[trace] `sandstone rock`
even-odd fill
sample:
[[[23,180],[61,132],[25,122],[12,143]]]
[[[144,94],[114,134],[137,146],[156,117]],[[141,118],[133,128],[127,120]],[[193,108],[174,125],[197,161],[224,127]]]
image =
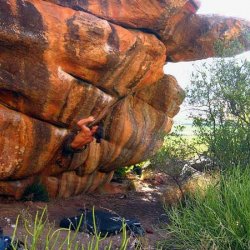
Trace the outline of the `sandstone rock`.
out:
[[[27,116],[13,110],[9,109],[2,105],[0,105],[0,142],[1,140],[0,149],[0,180],[15,179],[19,179],[40,173],[49,163],[55,153],[62,143],[66,133],[66,129],[61,129],[38,120],[30,118]]]
[[[138,92],[136,96],[144,101],[150,105],[157,110],[162,112],[166,114],[168,117],[172,118],[179,112],[180,106],[183,100],[184,100],[185,94],[184,92],[178,84],[176,80],[173,76],[169,75],[165,75],[162,79],[155,84]],[[161,93],[160,95],[158,94]]]
[[[74,0],[70,1],[60,0],[46,0],[46,1],[54,3],[77,10],[85,11],[99,17],[128,28],[145,29],[151,31],[157,31],[165,28],[167,23],[172,19],[176,19],[180,20],[183,16],[188,15],[195,13],[200,5],[200,3],[196,0],[191,1],[187,0],[162,0],[164,1],[153,0],[145,2],[144,0],[131,1],[129,0],[116,1],[90,0]]]
[[[234,53],[239,53],[250,49],[250,41],[249,37],[250,27],[250,22],[230,17],[224,17],[216,15],[207,16],[205,15],[193,15],[188,18],[181,21],[172,34],[171,38],[163,39],[164,43],[166,46],[170,61],[178,62],[179,61],[189,61],[202,59],[212,57],[220,56],[220,51],[216,51],[216,43],[220,42],[224,46],[230,46],[231,43],[237,40],[241,46]]]
[[[139,29],[146,32],[155,34],[165,44],[167,51],[167,61],[189,61],[202,59],[217,56],[217,52],[214,48],[215,43],[220,40],[226,45],[235,39],[239,40],[242,46],[237,53],[250,49],[250,43],[248,34],[250,31],[250,23],[246,21],[231,17],[224,17],[216,15],[207,16],[194,14],[200,6],[199,0],[168,0],[160,1],[154,0],[145,2],[144,0],[134,1],[125,0],[119,1],[87,0],[75,0],[71,1],[59,0],[47,0],[45,1],[52,2],[78,10],[86,11],[109,21],[120,25],[127,28]]]
[[[218,38],[225,43],[237,38],[242,45],[243,50],[249,48],[247,37],[250,25],[245,21],[232,18],[200,16],[195,13],[200,4],[195,0],[134,1],[124,0],[120,1],[86,0],[73,1],[59,0],[0,0],[0,182],[0,195],[11,195],[19,199],[26,187],[39,179],[46,186],[51,197],[64,197],[109,188],[108,184],[115,168],[137,163],[149,157],[162,143],[161,134],[171,131],[172,119],[177,113],[185,95],[174,78],[163,74],[163,67],[166,61],[194,60],[216,55],[213,45]],[[92,115],[96,118],[96,123],[102,122],[104,130],[104,137],[99,144],[95,140],[84,152],[65,155],[63,151],[65,140],[75,129],[77,120]]]

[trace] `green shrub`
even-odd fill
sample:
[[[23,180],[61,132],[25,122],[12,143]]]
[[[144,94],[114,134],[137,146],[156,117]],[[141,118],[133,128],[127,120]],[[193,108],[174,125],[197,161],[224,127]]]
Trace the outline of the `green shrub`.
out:
[[[244,166],[249,164],[250,158],[250,72],[250,61],[240,61],[235,58],[229,59],[214,59],[212,63],[204,63],[193,75],[191,81],[191,86],[187,95],[189,103],[192,105],[194,111],[192,114],[197,133],[199,140],[207,145],[207,154],[214,163],[221,168],[233,167],[239,165]]]
[[[181,185],[181,175],[183,168],[186,163],[202,154],[205,149],[203,144],[198,141],[196,137],[184,136],[182,132],[184,128],[183,126],[176,126],[175,131],[170,134],[165,136],[163,145],[150,159],[150,168],[153,170],[159,171],[164,173],[171,177],[173,181],[177,184],[182,192]]]
[[[114,174],[114,178],[115,177],[123,179],[126,178],[127,172],[128,174],[131,170],[131,167],[120,167],[116,169]]]
[[[164,231],[168,232],[169,236],[166,240],[160,243],[159,247],[166,249],[181,249],[185,250],[189,249],[200,250],[212,249],[221,250],[229,249],[236,250],[243,250],[250,249],[250,197],[249,193],[250,187],[250,165],[247,168],[237,167],[227,171],[222,177],[218,185],[209,187],[205,195],[201,192],[197,191],[196,195],[186,200],[185,204],[181,204],[177,207],[170,208],[166,212],[170,219],[171,223],[165,226]]]

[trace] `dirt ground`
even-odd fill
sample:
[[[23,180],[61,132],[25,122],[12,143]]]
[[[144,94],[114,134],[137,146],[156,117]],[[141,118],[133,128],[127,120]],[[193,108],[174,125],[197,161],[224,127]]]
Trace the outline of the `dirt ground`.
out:
[[[37,202],[19,202],[2,197],[0,199],[0,227],[2,227],[6,235],[11,235],[14,229],[15,222],[18,214],[28,213],[34,216],[37,210],[47,206],[48,210],[48,217],[50,222],[54,222],[56,228],[59,228],[59,223],[62,218],[80,215],[80,209],[90,209],[94,206],[96,211],[98,209],[111,211],[127,219],[131,219],[135,218],[139,220],[146,232],[142,240],[143,241],[143,245],[142,249],[156,249],[156,242],[164,238],[164,236],[159,228],[162,224],[168,222],[164,212],[161,195],[167,180],[161,177],[148,181],[136,180],[136,190],[130,191],[125,194],[99,195],[101,194],[85,194],[62,200],[63,199],[53,200],[47,203]],[[112,241],[114,242],[112,249],[116,249],[115,244],[119,245],[120,236],[111,236],[113,237]],[[25,229],[19,225],[18,230],[19,235],[25,234]],[[133,244],[135,240],[131,238],[129,249],[134,249]],[[79,237],[86,237],[85,241],[88,241],[89,236],[84,233]]]

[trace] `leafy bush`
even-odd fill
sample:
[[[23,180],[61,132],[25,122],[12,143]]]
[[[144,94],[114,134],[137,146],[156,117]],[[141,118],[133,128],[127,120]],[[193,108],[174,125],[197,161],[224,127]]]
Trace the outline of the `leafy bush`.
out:
[[[199,140],[208,146],[207,154],[214,162],[214,163],[222,168],[226,168],[229,166],[235,166],[239,165],[244,166],[249,164],[250,156],[250,72],[250,62],[246,61],[240,61],[235,58],[229,59],[214,59],[212,63],[204,63],[200,69],[192,75],[191,87],[188,91],[188,100],[195,110],[192,115],[194,120],[194,124],[197,129],[197,133]]]
[[[203,144],[199,144],[196,137],[182,136],[182,132],[184,128],[183,126],[177,126],[174,132],[170,134],[165,136],[164,142],[163,146],[159,149],[157,153],[150,158],[150,167],[154,170],[163,172],[172,178],[172,179],[179,187],[182,192],[181,185],[181,174],[183,170],[184,165],[189,163],[192,159],[199,157],[205,149]]]
[[[250,186],[250,165],[244,171],[240,166],[227,171],[221,178],[220,183],[216,186],[210,186],[205,194],[198,191],[196,195],[189,198],[184,205],[180,203],[179,207],[173,207],[166,211],[172,223],[166,225],[164,229],[169,233],[169,237],[164,241],[160,243],[160,247],[167,249],[193,249],[198,250],[211,249],[218,250],[233,249],[241,250],[250,249],[250,198],[249,194]]]
[[[189,196],[184,203],[166,210],[171,223],[165,226],[164,231],[168,231],[169,237],[159,245],[164,249],[201,249],[223,250],[228,249],[236,250],[250,249],[250,197],[248,193],[250,188],[250,73],[250,61],[240,61],[235,58],[225,59],[214,59],[212,63],[205,62],[193,75],[187,97],[193,111],[192,115],[196,129],[196,145],[206,144],[205,156],[212,160],[214,167],[219,167],[222,171],[220,182],[215,186],[210,186],[206,192],[197,190],[196,196]],[[192,148],[188,143],[185,150],[185,141],[181,138],[176,137],[173,141],[175,145],[165,145],[167,149],[162,148],[156,159],[157,164],[166,162],[166,157],[173,160],[175,156],[183,159],[188,149]],[[224,56],[225,49],[220,47]],[[176,171],[176,167],[172,164],[172,169]],[[228,47],[226,53],[231,52]],[[176,150],[172,152],[175,146]]]

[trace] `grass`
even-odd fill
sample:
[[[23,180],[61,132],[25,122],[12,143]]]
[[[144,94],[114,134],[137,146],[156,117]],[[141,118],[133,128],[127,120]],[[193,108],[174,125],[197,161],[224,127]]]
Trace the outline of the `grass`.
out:
[[[250,166],[243,170],[239,167],[233,169],[223,174],[218,185],[209,187],[205,195],[198,192],[195,196],[186,200],[185,204],[181,204],[176,208],[171,208],[166,211],[171,221],[164,229],[169,235],[168,239],[160,243],[158,247],[163,247],[163,249],[181,249],[185,250],[189,249],[202,250],[208,249],[215,250],[223,250],[227,249],[238,250],[243,250],[250,249],[250,197],[249,193],[250,187]]]
[[[35,218],[32,218],[30,214],[26,214],[18,216],[16,222],[15,229],[13,233],[12,240],[12,250],[18,250],[18,242],[20,239],[23,243],[23,248],[21,249],[28,250],[91,250],[96,250],[100,249],[107,250],[115,249],[124,250],[128,249],[129,238],[126,231],[126,226],[124,222],[122,230],[121,238],[119,242],[119,246],[114,246],[111,238],[101,237],[98,231],[96,226],[94,212],[93,208],[94,231],[94,235],[89,237],[88,238],[87,242],[83,243],[84,234],[79,232],[81,221],[75,231],[70,231],[72,230],[62,228],[56,229],[53,224],[49,223],[47,215],[47,209],[46,207],[37,212]],[[22,235],[18,234],[20,225],[24,227],[25,231]]]

